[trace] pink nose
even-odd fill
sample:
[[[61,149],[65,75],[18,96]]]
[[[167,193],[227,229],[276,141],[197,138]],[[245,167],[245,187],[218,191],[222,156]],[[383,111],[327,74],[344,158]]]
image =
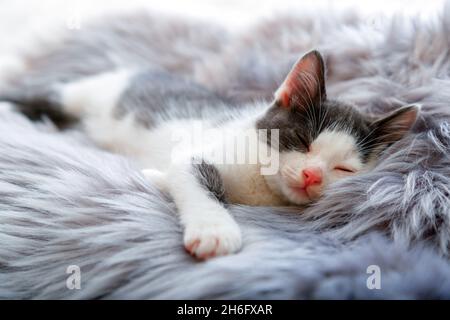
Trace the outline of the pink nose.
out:
[[[303,170],[304,182],[304,188],[306,188],[312,185],[321,184],[322,182],[322,170],[319,168],[315,167],[311,167]]]

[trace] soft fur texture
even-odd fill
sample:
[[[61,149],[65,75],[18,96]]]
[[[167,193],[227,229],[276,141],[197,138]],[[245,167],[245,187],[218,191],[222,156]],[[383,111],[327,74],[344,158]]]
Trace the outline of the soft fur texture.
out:
[[[353,101],[365,110],[380,114],[409,103],[422,103],[422,115],[412,134],[386,151],[373,172],[336,183],[315,206],[303,209],[263,208],[236,206],[229,208],[243,230],[243,249],[240,253],[199,263],[184,252],[173,204],[146,181],[130,160],[100,150],[88,142],[84,136],[74,131],[58,132],[49,124],[33,124],[1,104],[0,134],[0,297],[5,298],[450,298],[450,265],[448,261],[450,242],[450,124],[450,62],[449,51],[450,7],[446,7],[442,16],[427,24],[417,21],[393,20],[376,29],[351,16],[327,14],[310,16],[282,17],[264,23],[242,36],[226,38],[223,33],[189,24],[182,28],[170,27],[172,22],[143,17],[126,21],[116,19],[112,24],[68,41],[75,48],[84,43],[94,49],[105,34],[131,27],[138,34],[143,26],[161,24],[155,46],[136,53],[141,59],[157,48],[163,52],[167,63],[158,62],[158,54],[146,61],[174,74],[187,76],[227,99],[242,101],[265,98],[279,85],[290,66],[305,51],[317,46],[327,58],[329,93]],[[71,68],[56,68],[42,76],[41,71],[46,70],[44,57],[29,60],[32,71],[15,82],[43,93],[54,81],[97,72],[104,67],[88,68],[79,54],[72,57],[61,55],[62,66],[69,61]],[[66,267],[73,264],[81,267],[82,290],[66,289]],[[378,265],[381,269],[381,290],[369,290],[366,286],[368,265]],[[108,63],[122,65],[134,60],[118,54]],[[187,30],[209,30],[208,37],[189,37]],[[174,42],[191,49],[167,55]],[[107,43],[115,43],[109,35]]]

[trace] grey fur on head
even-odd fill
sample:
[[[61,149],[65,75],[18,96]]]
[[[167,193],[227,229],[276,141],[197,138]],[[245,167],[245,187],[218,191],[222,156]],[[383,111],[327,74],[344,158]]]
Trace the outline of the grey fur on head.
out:
[[[89,144],[81,134],[72,131],[58,132],[49,124],[34,124],[1,105],[0,136],[0,298],[11,298],[450,298],[450,265],[448,261],[450,242],[450,149],[450,68],[449,45],[450,7],[446,7],[434,24],[428,25],[416,20],[400,25],[395,18],[378,29],[345,15],[320,14],[279,18],[263,23],[243,36],[227,37],[207,26],[188,25],[177,29],[179,23],[142,16],[138,19],[115,19],[81,33],[61,46],[53,55],[60,63],[45,68],[45,57],[37,57],[29,72],[10,86],[20,88],[36,88],[41,92],[58,81],[81,77],[90,72],[102,71],[103,67],[89,69],[88,59],[79,59],[90,51],[105,50],[96,36],[108,43],[124,43],[118,38],[126,27],[143,36],[149,29],[141,30],[142,25],[160,26],[152,35],[155,42],[176,38],[187,49],[167,55],[171,46],[140,45],[141,50],[118,53],[108,67],[117,67],[149,56],[148,63],[159,65],[163,70],[208,88],[221,97],[239,102],[268,97],[282,80],[292,62],[311,47],[319,47],[328,61],[328,94],[355,102],[362,110],[380,115],[406,104],[419,103],[423,106],[420,118],[411,135],[387,149],[372,172],[342,181],[330,187],[325,196],[313,206],[302,209],[229,206],[244,231],[244,247],[240,253],[199,263],[184,252],[173,203],[148,183],[129,160],[103,151]],[[81,290],[69,290],[66,286],[68,265],[78,265],[82,271]],[[381,290],[368,290],[366,268],[374,264],[381,268]],[[110,45],[110,53],[123,51],[123,45]],[[208,36],[191,39],[196,30],[203,30]],[[147,41],[130,35],[128,43]],[[212,45],[202,46],[201,38]]]

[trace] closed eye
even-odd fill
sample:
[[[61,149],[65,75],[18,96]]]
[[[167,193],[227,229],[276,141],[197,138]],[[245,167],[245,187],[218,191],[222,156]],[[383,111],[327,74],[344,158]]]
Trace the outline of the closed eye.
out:
[[[334,168],[334,169],[339,171],[351,173],[355,173],[355,170],[353,170],[347,167],[342,166],[338,166]]]

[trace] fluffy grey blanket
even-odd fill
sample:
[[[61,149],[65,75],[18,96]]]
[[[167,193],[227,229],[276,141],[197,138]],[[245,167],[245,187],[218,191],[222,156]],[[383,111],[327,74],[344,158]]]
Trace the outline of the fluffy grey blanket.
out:
[[[184,252],[180,228],[172,202],[145,180],[131,160],[97,149],[78,131],[58,131],[52,124],[31,122],[4,104],[0,104],[0,298],[56,298],[60,299],[97,298],[178,298],[182,299],[215,298],[285,299],[302,298],[450,298],[450,156],[450,7],[432,22],[394,20],[372,25],[353,15],[337,15],[326,13],[302,16],[283,16],[264,22],[242,35],[231,35],[210,26],[145,16],[111,19],[71,35],[58,46],[42,56],[27,56],[30,71],[11,83],[32,102],[39,102],[52,84],[77,78],[123,65],[158,68],[189,79],[237,102],[267,98],[295,59],[312,47],[318,48],[327,56],[329,95],[353,101],[368,112],[381,113],[405,103],[422,103],[422,115],[411,136],[388,149],[374,171],[336,184],[315,205],[305,209],[232,206],[230,210],[243,229],[244,247],[239,254],[198,262]],[[80,267],[81,289],[67,288],[68,266]],[[380,289],[374,289],[370,286],[373,267],[379,268]]]

